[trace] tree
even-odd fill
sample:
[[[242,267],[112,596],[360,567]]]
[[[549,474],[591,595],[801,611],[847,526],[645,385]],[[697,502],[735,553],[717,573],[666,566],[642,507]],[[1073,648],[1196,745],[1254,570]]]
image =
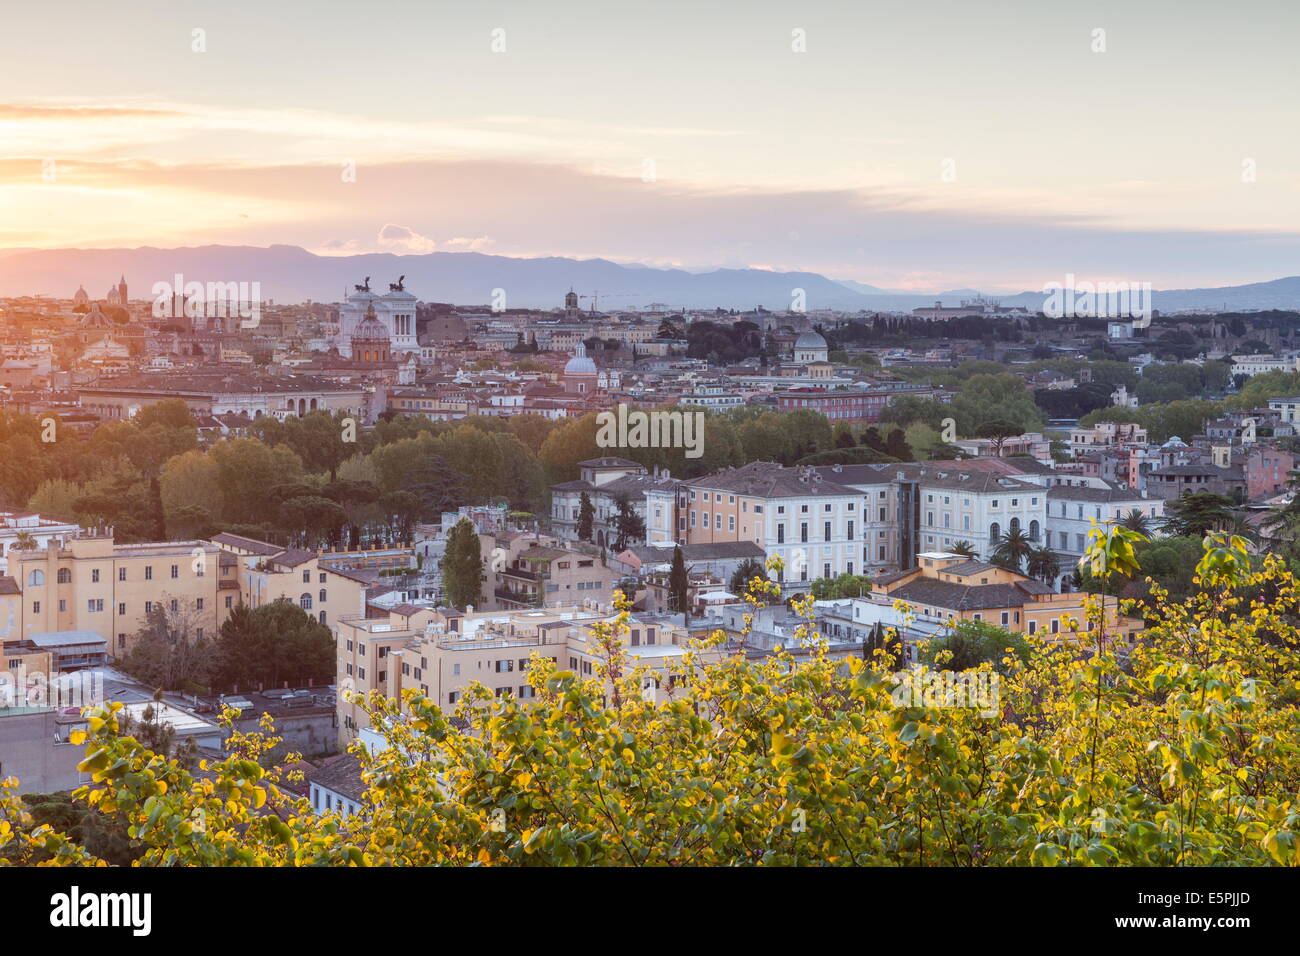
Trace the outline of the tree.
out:
[[[442,583],[444,595],[448,605],[464,610],[468,606],[481,604],[483,565],[480,541],[474,525],[466,518],[461,518],[449,532],[445,551],[441,561]]]
[[[213,685],[225,690],[277,687],[286,682],[297,684],[328,684],[335,676],[335,643],[331,630],[297,604],[287,600],[277,600],[254,608],[239,604],[234,607],[220,628],[214,650]]]
[[[674,551],[668,586],[668,596],[669,610],[675,612],[684,614],[688,621],[690,612],[689,589],[689,577],[684,562],[684,557],[681,547],[677,546]]]
[[[1023,662],[1029,659],[1032,650],[1024,636],[988,622],[976,620],[964,620],[957,623],[947,635],[929,641],[920,649],[919,658],[922,663],[940,666],[947,670],[965,671],[986,663],[991,664],[999,671],[1008,672],[1009,668],[1001,662],[1009,653]]]
[[[1025,428],[1020,424],[1003,420],[995,420],[982,423],[976,428],[975,433],[977,437],[987,439],[992,442],[996,457],[1002,457],[1002,452],[1007,439],[1025,434]]]
[[[616,500],[616,504],[618,511],[616,518],[616,526],[617,540],[614,550],[621,552],[632,543],[644,539],[646,530],[644,520],[635,512],[627,495],[619,495]]]
[[[589,542],[593,539],[594,508],[589,495],[585,491],[580,494],[579,512],[577,523],[577,529],[578,540]]]
[[[194,608],[181,605],[178,599],[175,611],[171,610],[171,600],[164,594],[163,599],[153,602],[128,651],[118,662],[121,669],[147,684],[160,689],[191,692],[208,685],[213,673],[214,649],[209,638],[199,636],[199,615]]]
[[[1295,716],[1300,687],[1300,588],[1274,555],[1248,561],[1241,547],[1212,541],[1197,567],[1212,589],[1180,607],[1161,603],[1150,628],[1122,659],[1110,645],[1092,646],[1082,622],[1051,641],[1029,640],[1026,656],[1003,634],[961,623],[967,649],[1003,645],[1000,655],[961,672],[934,670],[939,700],[917,692],[882,661],[851,657],[690,653],[670,694],[648,700],[646,676],[622,655],[629,624],[626,608],[591,627],[596,673],[583,677],[538,654],[529,663],[527,700],[472,686],[451,712],[410,685],[397,702],[375,695],[361,702],[366,718],[386,744],[360,753],[368,788],[356,817],[321,814],[277,788],[286,771],[271,757],[277,738],[231,731],[228,757],[209,759],[202,779],[122,732],[120,702],[92,711],[89,731],[73,736],[91,781],[73,795],[78,807],[95,808],[110,826],[130,829],[142,866],[231,865],[290,866],[570,865],[1295,866],[1300,858],[1289,800],[1300,772]],[[8,782],[0,787],[0,861],[84,865],[96,859],[58,826],[38,828]],[[1251,605],[1262,588],[1278,597],[1266,615]],[[996,695],[980,694],[997,669]],[[1089,623],[1100,613],[1090,598]]]
[[[1137,508],[1133,508],[1126,512],[1120,519],[1120,524],[1128,529],[1139,533],[1149,537],[1150,531],[1150,523],[1147,515]]]
[[[1027,558],[1033,550],[1034,544],[1020,528],[1010,528],[996,539],[991,559],[992,563],[1010,570],[1021,571]]]
[[[816,600],[832,600],[866,595],[870,593],[872,585],[870,579],[865,576],[844,573],[834,578],[818,578],[811,583],[810,590]]]
[[[1211,531],[1227,528],[1233,523],[1235,502],[1228,496],[1210,492],[1184,493],[1180,498],[1166,503],[1166,527],[1172,535],[1181,536],[1202,537]]]
[[[1032,546],[1026,557],[1025,573],[1031,577],[1050,584],[1060,575],[1061,571],[1059,560],[1054,552],[1048,546]]]
[[[958,540],[947,548],[947,552],[951,554],[964,556],[973,559],[978,557],[978,553],[972,544],[964,540]]]
[[[885,628],[881,622],[877,621],[863,641],[862,658],[867,661],[878,661],[888,670],[895,670],[906,666],[907,656],[905,648],[896,627]]]
[[[902,429],[894,428],[889,433],[885,443],[885,453],[900,461],[912,461],[915,457],[913,452],[906,440],[906,436]]]
[[[755,578],[765,581],[769,580],[764,563],[752,558],[746,558],[737,567],[729,580],[729,589],[731,593],[741,597],[754,593],[751,584]],[[759,590],[758,595],[764,593]]]

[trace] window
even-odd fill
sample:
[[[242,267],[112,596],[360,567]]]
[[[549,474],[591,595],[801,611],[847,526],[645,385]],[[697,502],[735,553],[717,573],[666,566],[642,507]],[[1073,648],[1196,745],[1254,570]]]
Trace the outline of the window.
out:
[[[318,595],[318,599],[320,603],[325,603],[327,599],[327,593],[326,589],[320,589]]]
[[[225,608],[229,609],[233,607],[233,596],[227,596],[225,599]]]
[[[29,573],[28,580],[28,587],[34,587],[43,586],[45,583],[45,576],[43,572],[39,570],[34,570]]]
[[[122,582],[127,580],[127,567],[122,567],[118,569],[118,580]]]
[[[170,577],[173,579],[179,579],[179,565],[174,564],[170,566]]]
[[[828,521],[824,523],[824,541],[829,542],[832,540],[831,529],[832,522]]]
[[[800,524],[801,534],[801,542],[805,543],[808,542],[808,524],[804,522]]]
[[[71,570],[66,568],[62,568],[57,571],[56,581],[60,584],[66,584],[71,583]]]
[[[144,580],[152,580],[153,576],[153,571],[152,566],[145,566],[144,573]]]
[[[304,593],[300,596],[299,603],[300,607],[304,610],[311,610],[313,605],[311,593]]]
[[[90,599],[87,603],[89,612],[103,612],[104,603],[103,599]]]
[[[310,570],[303,570],[302,575],[303,583],[310,583]]]
[[[204,610],[204,599],[200,597],[196,599],[196,610],[200,611]]]
[[[179,609],[178,600],[173,598],[170,602],[170,610],[174,613],[178,612]]]
[[[126,609],[126,605],[124,602],[118,604],[118,612],[119,616],[125,616],[127,612]]]
[[[32,614],[39,614],[41,611],[41,601],[33,601],[32,604]]]

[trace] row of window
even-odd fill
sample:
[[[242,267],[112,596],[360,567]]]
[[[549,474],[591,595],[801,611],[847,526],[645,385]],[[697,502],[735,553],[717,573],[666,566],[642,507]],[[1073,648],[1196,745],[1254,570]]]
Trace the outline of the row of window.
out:
[[[87,612],[92,613],[104,612],[105,602],[103,598],[87,599]],[[144,605],[144,611],[147,615],[154,610],[155,602],[160,608],[163,602],[146,601]],[[117,612],[119,616],[126,616],[128,612],[126,602],[120,602],[117,606]],[[173,598],[168,605],[168,609],[174,613],[179,612],[179,601]],[[205,599],[199,597],[195,602],[195,610],[202,612],[205,608]],[[32,601],[32,614],[41,614],[42,603],[38,601]],[[67,600],[59,599],[57,604],[59,613],[65,613],[67,609]],[[232,598],[227,596],[226,607],[232,607]]]
[[[28,576],[28,587],[35,587],[43,586],[46,582],[45,572],[39,569],[33,569]],[[72,571],[68,568],[59,568],[56,574],[56,583],[61,584],[72,584]],[[101,579],[101,569],[93,568],[90,571],[90,583],[99,583]],[[118,582],[124,582],[128,581],[128,569],[125,565],[118,568]],[[170,579],[180,579],[180,564],[172,564],[170,568]],[[144,570],[144,581],[154,580],[152,565],[145,565]],[[198,562],[194,565],[195,577],[203,577],[205,572],[202,563]]]

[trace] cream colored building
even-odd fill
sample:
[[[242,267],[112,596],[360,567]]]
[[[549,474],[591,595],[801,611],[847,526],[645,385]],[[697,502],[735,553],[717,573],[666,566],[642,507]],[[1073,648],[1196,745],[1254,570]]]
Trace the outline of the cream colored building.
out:
[[[338,626],[338,711],[341,748],[350,743],[370,723],[362,708],[344,698],[347,689],[363,695],[375,691],[396,700],[404,688],[415,688],[436,702],[444,712],[451,713],[474,682],[480,683],[496,696],[512,695],[523,700],[535,696],[527,678],[533,655],[551,659],[559,669],[590,679],[598,674],[599,657],[591,642],[591,627],[599,621],[612,621],[617,614],[606,604],[590,601],[578,605],[532,610],[463,613],[445,608],[432,609],[401,605],[384,618],[342,618]],[[675,682],[671,664],[684,658],[688,633],[667,616],[635,615],[621,640],[627,651],[629,668],[646,667],[641,693],[662,700]]]

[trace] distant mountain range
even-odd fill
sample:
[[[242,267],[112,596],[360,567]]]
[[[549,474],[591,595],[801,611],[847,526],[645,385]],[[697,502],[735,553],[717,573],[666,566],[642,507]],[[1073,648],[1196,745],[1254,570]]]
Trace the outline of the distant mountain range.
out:
[[[182,274],[186,281],[260,282],[262,298],[279,302],[336,301],[370,275],[372,289],[382,292],[402,274],[408,291],[424,301],[471,305],[492,303],[495,289],[504,290],[506,307],[550,308],[560,305],[570,287],[584,297],[597,294],[600,310],[638,309],[657,302],[672,308],[765,308],[781,312],[791,307],[797,289],[803,290],[806,309],[906,311],[938,301],[954,306],[979,294],[974,290],[955,290],[934,294],[909,293],[805,272],[778,272],[754,269],[723,269],[701,272],[618,264],[604,259],[519,258],[471,253],[317,255],[295,246],[277,245],[266,247],[211,245],[170,249],[0,249],[0,296],[43,295],[69,297],[83,284],[91,298],[103,298],[108,288],[125,274],[133,298],[149,298],[154,283]],[[1229,310],[1300,309],[1300,275],[1240,286],[1154,291],[1152,304],[1161,311],[1225,307]],[[995,297],[1005,305],[1039,309],[1044,299],[1042,292],[1032,291]],[[583,309],[594,306],[591,298],[582,299]]]

